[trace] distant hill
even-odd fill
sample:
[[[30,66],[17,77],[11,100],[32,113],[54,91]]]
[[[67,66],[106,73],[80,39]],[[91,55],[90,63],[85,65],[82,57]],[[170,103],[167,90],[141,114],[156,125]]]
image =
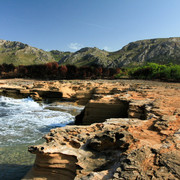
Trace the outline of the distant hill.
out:
[[[143,64],[149,62],[153,62],[161,64],[166,64],[171,63],[180,64],[180,38],[178,37],[176,38],[160,38],[156,39],[142,40],[134,42],[132,42],[125,46],[120,50],[115,52],[109,53],[109,57],[113,60],[111,66],[116,66],[120,67],[124,66],[137,65]]]
[[[109,52],[95,48],[83,48],[76,52],[63,57],[59,62],[61,63],[68,64],[73,64],[78,66],[85,65],[90,65],[95,64],[100,65],[106,67],[116,67],[129,66],[140,65],[149,62],[154,62],[162,64],[166,64],[171,62],[176,64],[180,64],[180,39],[179,37],[177,38],[163,38],[146,40],[142,40],[134,42],[132,42],[125,46],[121,49],[115,52]]]
[[[50,52],[53,57],[55,60],[56,61],[60,63],[61,65],[63,61],[63,57],[67,56],[72,54],[72,52],[65,52],[57,50],[51,50]]]
[[[111,61],[112,60],[108,57],[109,53],[109,52],[102,50],[99,49],[95,47],[94,48],[87,47],[80,49],[80,50],[63,57],[62,58],[59,62],[61,65],[61,63],[66,64],[73,64],[77,66],[81,66],[98,65],[105,66],[105,67],[110,65]]]
[[[96,48],[86,47],[79,50],[73,53],[71,52],[64,52],[56,50],[53,50],[49,52],[21,43],[22,42],[12,41],[0,40],[0,64],[5,63],[14,63],[12,64],[17,65],[24,64],[22,65],[36,64],[40,64],[55,61],[59,62],[59,64],[73,64],[77,66],[82,66],[97,65],[107,67],[120,67],[129,66],[140,65],[144,64],[148,62],[153,62],[161,64],[166,64],[171,63],[180,64],[180,37],[175,37],[171,38],[159,38],[155,39],[143,40],[132,42],[125,46],[121,49],[115,52],[110,52]]]
[[[28,45],[20,42],[14,41],[0,40],[0,64],[5,63],[9,64],[12,63],[15,65],[26,65],[37,64],[41,64],[53,61],[55,61],[54,57],[51,54],[51,53],[45,51]]]

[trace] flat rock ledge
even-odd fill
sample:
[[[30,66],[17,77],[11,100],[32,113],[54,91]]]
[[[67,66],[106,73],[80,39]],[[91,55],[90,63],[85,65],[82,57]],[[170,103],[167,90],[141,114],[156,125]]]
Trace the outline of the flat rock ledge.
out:
[[[1,95],[30,95],[35,99],[39,100],[44,97],[70,99],[79,104],[85,105],[84,110],[77,116],[75,121],[76,125],[69,125],[64,127],[53,129],[44,137],[46,141],[43,145],[30,146],[28,150],[37,156],[33,167],[23,179],[30,180],[100,180],[152,180],[156,179],[165,180],[180,180],[180,83],[164,83],[148,81],[83,81],[61,82],[59,81],[47,82],[24,80],[4,80],[0,82]]]

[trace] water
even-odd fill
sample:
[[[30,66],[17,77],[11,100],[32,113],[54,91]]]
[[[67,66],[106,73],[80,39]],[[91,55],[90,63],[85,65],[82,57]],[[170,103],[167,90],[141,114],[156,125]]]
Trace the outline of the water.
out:
[[[58,105],[58,103],[46,104],[40,104],[34,101],[30,98],[22,99],[15,99],[7,97],[0,96],[0,179],[19,179],[29,170],[33,163],[35,156],[27,152],[28,145],[37,144],[42,143],[42,136],[47,133],[48,133],[50,129],[63,126],[74,121],[74,115],[78,114],[81,110],[83,109],[75,106]]]

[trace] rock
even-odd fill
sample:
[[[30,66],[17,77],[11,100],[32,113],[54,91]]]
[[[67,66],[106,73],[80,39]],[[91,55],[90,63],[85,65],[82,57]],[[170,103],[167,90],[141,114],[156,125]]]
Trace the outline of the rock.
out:
[[[164,167],[163,171],[159,172],[159,171],[156,172],[157,176],[157,178],[163,177],[162,176],[162,172],[166,171],[166,175],[163,176],[166,178],[168,177],[167,174],[173,174],[175,179],[180,179],[180,156],[179,151],[176,150],[171,152],[166,153],[158,154],[158,157],[157,157],[159,164],[160,165]],[[173,178],[173,176],[170,177]]]
[[[0,84],[1,94],[9,90],[10,94],[16,93],[20,95],[28,94],[28,92],[36,98],[45,98],[47,93],[52,97],[57,97],[77,103],[84,103],[85,107],[81,114],[76,117],[76,125],[53,129],[45,136],[46,142],[45,144],[28,147],[30,152],[36,154],[36,160],[32,169],[24,179],[83,179],[139,179],[180,179],[179,171],[180,167],[179,161],[180,147],[180,116],[179,112],[180,106],[180,84],[166,83],[146,81],[104,81],[50,81],[44,82],[38,81],[34,82],[26,80],[0,80]]]
[[[146,138],[141,131],[142,135],[140,135],[138,140],[137,132],[130,129],[135,128],[139,131],[142,127],[145,133],[153,134],[153,130],[148,130],[148,126],[146,127],[150,120],[130,119],[118,118],[120,119],[110,119],[103,123],[98,123],[87,126],[65,126],[67,127],[53,129],[49,134],[45,136],[46,143],[36,146],[29,147],[29,151],[36,154],[36,160],[33,168],[24,179],[31,179],[42,178],[42,177],[55,179],[59,178],[82,179],[128,179],[162,179],[167,177],[167,179],[179,179],[179,173],[178,169],[180,168],[179,155],[180,150],[174,147],[171,150],[168,146],[164,147],[159,140],[160,146],[154,146],[154,143],[150,141],[145,141]],[[167,137],[156,136],[162,141],[166,141]],[[173,143],[172,139],[169,143]]]
[[[91,100],[86,106],[84,110],[84,113],[81,120],[82,124],[87,125],[97,122],[102,122],[106,120],[104,119],[111,118],[124,117],[124,118],[128,116],[127,113],[128,107],[128,103],[123,101],[119,101],[116,99],[110,97],[108,98],[100,99],[96,101],[95,100]],[[77,122],[76,120],[76,124],[80,124]],[[111,101],[111,103],[109,103],[107,102]]]
[[[27,175],[24,179],[34,179],[35,175],[37,179],[45,179],[43,178],[50,179],[56,179],[71,180],[75,178],[76,166],[77,166],[76,164],[77,160],[75,156],[70,156],[62,154],[56,153],[52,154],[39,154],[37,158],[36,159],[36,163],[32,169]]]
[[[166,115],[162,116],[162,118],[154,123],[154,127],[158,129],[160,133],[169,135],[169,134],[173,133],[179,128],[178,123],[179,125],[179,120],[175,118],[177,117],[175,116],[169,116]]]
[[[37,101],[41,101],[43,99],[39,96],[38,92],[34,92],[30,94],[30,97],[35,100]]]
[[[130,134],[126,132],[118,132],[121,130],[117,128],[113,132],[108,130],[95,135],[95,137],[91,139],[90,140],[87,145],[89,146],[87,147],[96,151],[101,151],[115,149],[120,149],[122,151],[127,150],[129,145],[129,143],[127,143],[127,139],[131,139],[132,138]]]
[[[148,118],[148,113],[151,109],[151,101],[149,100],[133,100],[135,101],[131,101],[129,104],[128,115],[129,118],[138,118],[144,120]]]
[[[120,162],[119,167],[115,170],[116,177],[111,178],[115,180],[118,174],[119,178],[126,179],[134,179],[132,180],[139,179],[177,179],[179,178],[179,174],[178,169],[180,165],[177,160],[176,160],[172,158],[171,157],[169,162],[167,157],[163,153],[163,157],[166,157],[166,162],[168,161],[170,165],[168,168],[167,164],[161,164],[163,163],[158,159],[158,164],[154,164],[154,159],[157,159],[157,154],[154,154],[150,148],[146,146],[144,146],[139,149],[134,150],[130,153],[128,154],[124,153],[120,158]],[[174,163],[176,164],[174,166],[173,162]]]

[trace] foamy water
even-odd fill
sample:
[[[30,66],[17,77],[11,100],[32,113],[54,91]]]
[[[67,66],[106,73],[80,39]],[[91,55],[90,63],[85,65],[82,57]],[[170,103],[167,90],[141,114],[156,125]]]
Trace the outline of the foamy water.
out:
[[[57,127],[63,126],[69,123],[74,121],[74,116],[67,112],[71,110],[75,109],[80,112],[81,108],[73,106],[67,106],[48,104],[40,104],[34,101],[30,98],[20,99],[15,99],[7,97],[0,96],[0,146],[28,143],[33,143],[38,140],[51,129]]]
[[[58,105],[58,103],[47,104],[43,103],[41,104],[34,102],[31,98],[21,99],[16,99],[0,96],[0,179],[5,180],[18,180],[22,178],[30,169],[34,162],[35,156],[27,151],[29,145],[38,144],[42,143],[41,139],[44,134],[48,133],[50,129],[57,127],[65,126],[68,123],[74,121],[74,115],[78,114],[82,109],[76,106]]]

